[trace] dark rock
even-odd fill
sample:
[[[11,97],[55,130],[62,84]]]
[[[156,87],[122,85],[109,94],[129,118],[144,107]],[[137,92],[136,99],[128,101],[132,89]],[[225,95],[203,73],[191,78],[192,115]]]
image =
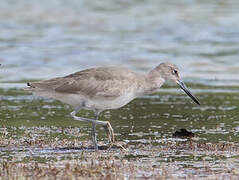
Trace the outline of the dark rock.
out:
[[[174,138],[189,138],[194,137],[194,133],[191,132],[186,130],[187,129],[179,129],[181,130],[177,130],[173,135]]]

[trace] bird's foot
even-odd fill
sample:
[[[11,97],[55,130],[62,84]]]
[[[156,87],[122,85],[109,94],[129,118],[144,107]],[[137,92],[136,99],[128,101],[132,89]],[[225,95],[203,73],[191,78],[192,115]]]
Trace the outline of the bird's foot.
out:
[[[108,148],[108,150],[112,149],[112,148],[116,149],[114,148],[119,149],[119,148],[125,151],[127,151],[129,150],[125,148],[122,143],[120,143],[114,142],[113,144],[112,142]]]
[[[97,143],[93,142],[95,152],[96,151],[100,150],[99,149]]]
[[[108,121],[105,123],[108,123],[104,126],[103,126],[106,132],[109,139],[109,141],[112,145],[115,141],[115,137],[112,126],[111,125]]]

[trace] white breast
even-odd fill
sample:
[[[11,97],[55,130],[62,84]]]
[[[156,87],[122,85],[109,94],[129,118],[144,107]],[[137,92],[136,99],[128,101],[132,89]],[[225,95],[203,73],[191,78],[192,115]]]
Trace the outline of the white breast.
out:
[[[86,107],[90,109],[98,109],[102,110],[109,109],[116,109],[121,107],[127,104],[135,98],[135,95],[133,91],[129,92],[128,92],[116,98],[112,98],[112,99],[105,98],[89,100],[86,103]]]

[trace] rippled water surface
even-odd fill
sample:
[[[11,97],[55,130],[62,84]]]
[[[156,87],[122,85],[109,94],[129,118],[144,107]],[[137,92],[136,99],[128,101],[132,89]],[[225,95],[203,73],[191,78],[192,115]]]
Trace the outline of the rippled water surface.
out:
[[[239,72],[239,63],[238,59],[239,47],[239,2],[235,0],[221,1],[176,0],[172,1],[157,0],[143,1],[129,1],[125,0],[115,1],[104,0],[99,2],[95,1],[79,1],[71,0],[66,2],[62,0],[42,1],[13,0],[0,2],[0,59],[1,63],[5,66],[1,73],[1,81],[19,81],[25,79],[42,79],[65,74],[92,66],[111,65],[120,65],[129,67],[136,70],[148,70],[163,61],[168,60],[176,64],[183,70],[182,74],[185,79],[207,84],[224,85],[238,85],[238,76],[233,75]]]
[[[150,96],[146,96],[135,100],[121,109],[102,112],[100,119],[110,121],[116,134],[117,141],[126,144],[131,151],[122,159],[134,160],[138,158],[143,161],[153,161],[156,168],[163,162],[175,162],[179,172],[185,177],[189,173],[196,172],[207,161],[212,172],[218,172],[222,170],[217,166],[225,160],[232,162],[232,167],[239,167],[236,153],[225,152],[221,154],[208,154],[203,151],[196,155],[186,148],[180,146],[188,141],[171,137],[175,131],[184,128],[196,134],[193,141],[199,144],[239,143],[239,120],[238,116],[239,82],[239,2],[235,0],[220,1],[214,0],[173,0],[169,1],[159,0],[129,0],[112,1],[108,0],[94,1],[61,0],[41,1],[13,0],[0,2],[0,61],[1,65],[0,70],[0,128],[1,158],[10,160],[18,156],[18,162],[29,162],[28,156],[33,156],[35,162],[55,161],[55,158],[70,159],[78,158],[77,153],[82,152],[75,147],[86,147],[81,142],[88,142],[91,129],[90,124],[74,121],[69,114],[73,109],[69,106],[54,100],[35,97],[22,91],[26,81],[45,79],[64,75],[90,67],[110,65],[125,66],[137,71],[148,71],[163,61],[169,61],[178,65],[181,70],[181,76],[201,102],[201,106],[194,105],[176,86],[164,86],[160,92]],[[98,126],[99,140],[102,144],[107,139],[102,128]],[[83,111],[78,114],[87,117],[92,117],[92,111]],[[145,145],[153,146],[152,151],[141,149]],[[172,149],[163,149],[168,142]],[[170,145],[179,143],[177,148]],[[203,146],[197,145],[198,150]],[[198,174],[207,174],[206,171]],[[4,140],[10,141],[5,144]],[[151,153],[157,151],[156,155]],[[11,146],[15,143],[16,147]]]

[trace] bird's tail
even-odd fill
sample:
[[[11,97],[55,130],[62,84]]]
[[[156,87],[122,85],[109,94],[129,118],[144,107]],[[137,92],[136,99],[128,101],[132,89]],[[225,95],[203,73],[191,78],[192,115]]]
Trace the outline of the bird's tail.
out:
[[[29,87],[23,88],[23,90],[28,91],[34,91],[35,88],[34,83],[32,83],[28,82],[27,85]]]

